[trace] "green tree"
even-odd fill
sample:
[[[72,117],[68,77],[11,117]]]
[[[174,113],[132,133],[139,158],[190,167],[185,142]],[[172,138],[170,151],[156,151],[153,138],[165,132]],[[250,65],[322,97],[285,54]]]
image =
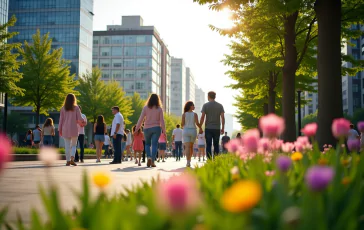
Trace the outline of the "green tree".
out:
[[[132,126],[137,124],[139,118],[141,114],[142,110],[145,105],[145,100],[144,100],[141,98],[139,93],[135,92],[134,91],[134,95],[131,98],[132,110],[134,111],[133,114],[129,117],[130,125],[128,126],[127,127],[131,129]]]
[[[106,123],[111,123],[113,116],[111,112],[111,106],[119,106],[121,112],[125,120],[126,124],[130,124],[129,118],[133,112],[132,105],[130,98],[126,97],[124,91],[120,88],[119,83],[114,81],[106,83],[101,80],[101,70],[97,68],[93,68],[92,72],[88,72],[82,75],[78,80],[79,84],[77,87],[77,89],[80,94],[78,97],[79,104],[82,106],[82,111],[87,117],[89,121],[95,123],[99,115],[103,115]]]
[[[176,127],[177,124],[181,124],[181,120],[182,118],[172,114],[164,114],[165,123],[167,136],[168,142],[171,143],[172,139],[172,135],[173,131]]]
[[[12,16],[7,23],[0,25],[0,85],[0,93],[9,93],[21,95],[23,94],[23,90],[19,87],[18,87],[16,83],[19,82],[22,77],[22,73],[18,72],[21,62],[17,61],[19,54],[13,51],[19,48],[22,45],[19,43],[7,43],[7,40],[13,37],[19,33],[13,32],[9,33],[8,30],[9,27],[14,26],[16,20],[15,16]]]
[[[18,133],[25,133],[27,130],[26,123],[27,125],[27,118],[21,115],[20,113],[16,112],[10,112],[12,113],[8,116],[7,123],[7,133],[9,133],[11,137],[15,134]]]
[[[71,93],[75,93],[74,88],[78,83],[74,80],[74,74],[70,75],[70,62],[62,58],[62,48],[56,49],[52,49],[52,39],[49,38],[49,33],[42,36],[38,29],[37,33],[33,36],[32,45],[25,40],[24,47],[18,49],[21,59],[25,63],[22,67],[23,79],[17,83],[17,86],[25,90],[24,95],[15,95],[12,99],[12,104],[20,106],[32,106],[34,111],[36,112],[36,124],[39,125],[40,114],[48,115],[48,110],[59,110],[63,103],[66,94]]]

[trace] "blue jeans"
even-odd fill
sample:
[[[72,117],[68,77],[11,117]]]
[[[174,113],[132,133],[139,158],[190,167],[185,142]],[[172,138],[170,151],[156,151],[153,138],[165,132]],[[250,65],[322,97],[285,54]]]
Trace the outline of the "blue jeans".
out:
[[[181,158],[182,152],[182,141],[175,141],[175,154],[177,159]]]
[[[122,136],[121,134],[117,134],[115,139],[113,138],[114,153],[114,157],[113,162],[120,163],[121,163],[121,142]]]
[[[121,156],[123,156],[123,154],[126,148],[126,142],[121,142]]]
[[[212,142],[214,146],[214,156],[217,156],[219,153],[219,146],[220,134],[220,130],[216,129],[205,129],[206,148],[206,152],[208,159],[211,159],[212,157]]]
[[[145,148],[146,152],[148,158],[151,158],[154,163],[154,159],[155,161],[158,145],[158,141],[161,134],[161,127],[157,126],[158,127],[147,128],[149,129],[144,129],[145,144]]]
[[[53,137],[50,135],[44,135],[43,140],[43,145],[46,146],[52,146],[53,144]]]

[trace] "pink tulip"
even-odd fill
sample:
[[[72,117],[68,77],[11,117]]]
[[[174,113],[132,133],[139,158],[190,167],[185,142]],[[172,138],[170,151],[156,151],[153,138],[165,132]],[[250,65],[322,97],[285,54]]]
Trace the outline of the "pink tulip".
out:
[[[267,170],[266,172],[265,170],[265,175],[269,177],[272,176],[276,175],[275,174],[275,171],[273,170],[271,171]]]
[[[287,142],[283,144],[282,145],[281,147],[283,152],[287,153],[291,153],[293,150],[295,146],[294,143],[288,142]]]
[[[282,143],[283,145],[283,140],[280,140],[274,139],[271,144],[271,149],[273,150],[277,150],[281,149]]]
[[[314,136],[316,134],[317,128],[318,127],[317,123],[309,123],[311,124],[307,124],[302,130],[301,128],[301,132],[305,133],[303,134],[309,137]]]
[[[242,139],[243,140],[243,144],[247,152],[256,152],[258,148],[259,138],[260,138],[260,134],[258,129],[250,129],[252,130],[248,130],[244,135]]]
[[[199,207],[200,203],[200,195],[197,186],[197,182],[196,178],[191,175],[187,174],[180,174],[182,175],[172,177],[164,182],[160,182],[156,187],[155,197],[156,196],[157,207],[168,214],[173,213],[184,213],[195,210]]]
[[[357,127],[360,132],[364,132],[364,121],[360,121],[362,122],[358,122]]]
[[[266,116],[261,117],[259,121],[259,126],[262,131],[264,136],[269,138],[273,138],[278,137],[281,135],[285,128],[285,126],[284,119],[274,114],[270,114]]]
[[[270,144],[270,140],[267,138],[262,138],[259,140],[258,147],[258,153],[263,154],[267,151],[269,150]]]
[[[305,149],[304,148],[303,144],[297,141],[293,144],[295,145],[295,150],[299,152],[301,152]]]
[[[0,173],[5,166],[6,162],[12,161],[11,160],[11,155],[10,155],[12,151],[12,147],[11,143],[7,137],[5,135],[1,134],[0,135]]]
[[[224,146],[228,149],[228,151],[231,153],[233,153],[237,152],[238,148],[241,144],[241,140],[235,139],[231,140]]]
[[[339,119],[335,119],[332,124],[332,132],[333,134],[337,139],[348,136],[348,135],[350,128],[350,121],[347,120],[343,118],[337,118]]]

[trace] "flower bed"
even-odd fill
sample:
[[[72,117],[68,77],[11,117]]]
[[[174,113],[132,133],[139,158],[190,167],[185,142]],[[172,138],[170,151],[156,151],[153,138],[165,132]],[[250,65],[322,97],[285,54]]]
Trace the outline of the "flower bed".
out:
[[[151,184],[146,183],[122,194],[114,196],[107,195],[104,189],[110,182],[109,174],[99,172],[90,176],[93,182],[100,189],[99,196],[95,199],[90,198],[88,175],[84,175],[82,192],[78,196],[80,207],[70,212],[62,211],[58,198],[58,191],[56,183],[48,188],[41,188],[40,193],[49,216],[43,217],[33,211],[30,229],[167,229],[191,229],[195,230],[214,229],[355,229],[364,229],[364,152],[357,154],[354,149],[350,154],[343,145],[347,124],[344,124],[335,135],[339,140],[337,148],[327,147],[324,152],[320,151],[316,143],[310,143],[307,137],[300,137],[296,143],[283,143],[275,139],[280,129],[269,127],[269,139],[261,139],[255,130],[245,133],[243,139],[233,140],[227,145],[232,154],[221,155],[203,166],[163,181],[153,180]],[[20,220],[16,229],[25,229]],[[305,130],[311,138],[315,132]],[[0,212],[0,229],[3,215]],[[268,124],[278,124],[278,122],[268,122]]]

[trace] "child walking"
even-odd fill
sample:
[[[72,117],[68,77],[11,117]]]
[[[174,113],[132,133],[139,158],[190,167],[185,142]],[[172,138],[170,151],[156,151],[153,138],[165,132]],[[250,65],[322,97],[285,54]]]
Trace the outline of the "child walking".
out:
[[[143,142],[144,136],[143,132],[141,127],[136,133],[136,126],[132,126],[134,127],[132,129],[134,138],[133,139],[133,144],[132,144],[134,152],[135,164],[138,164],[138,166],[141,166],[141,156],[143,152],[144,148]],[[138,155],[139,162],[137,159],[137,153]]]
[[[161,133],[161,134],[158,141],[159,143],[158,148],[159,146],[159,160],[158,158],[157,162],[160,162],[161,159],[163,163],[164,161],[165,163],[165,154],[167,141],[166,140],[166,135],[165,133]]]
[[[203,161],[205,161],[205,132],[198,134],[198,161],[202,160],[201,159],[201,154],[203,157]]]

